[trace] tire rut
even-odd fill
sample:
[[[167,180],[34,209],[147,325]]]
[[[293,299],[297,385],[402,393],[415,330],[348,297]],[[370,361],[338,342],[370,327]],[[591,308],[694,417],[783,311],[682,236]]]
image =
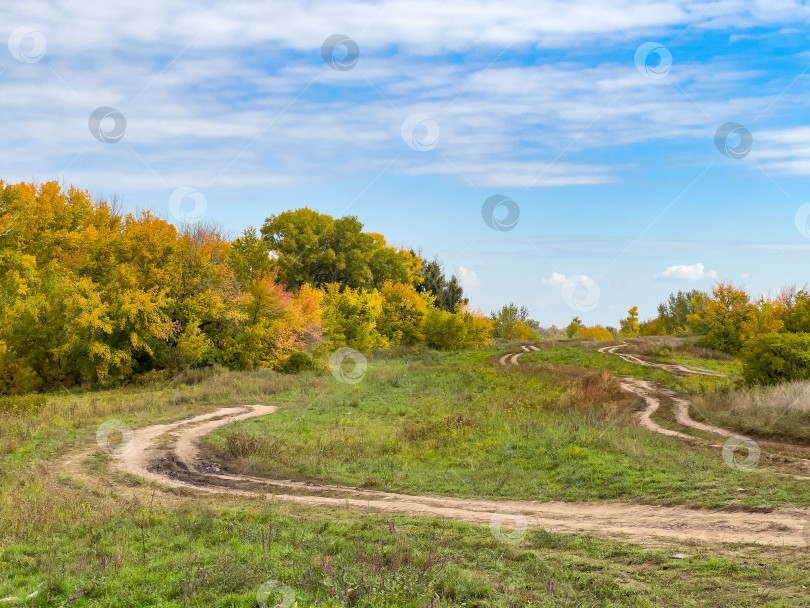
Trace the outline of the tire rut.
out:
[[[133,439],[122,453],[114,457],[114,468],[167,486],[189,488],[210,493],[288,501],[318,507],[359,509],[396,513],[413,516],[429,516],[492,525],[504,511],[518,514],[528,528],[543,528],[554,532],[590,533],[645,542],[651,537],[719,543],[734,542],[770,545],[804,545],[803,533],[810,509],[775,510],[769,513],[759,513],[608,503],[576,503],[473,499],[385,492],[338,485],[318,484],[205,472],[210,465],[200,457],[199,440],[214,429],[234,421],[272,414],[277,407],[255,405],[235,408],[225,408],[213,413],[166,425],[156,425],[135,430]],[[153,443],[166,433],[176,438],[175,446],[159,449]]]

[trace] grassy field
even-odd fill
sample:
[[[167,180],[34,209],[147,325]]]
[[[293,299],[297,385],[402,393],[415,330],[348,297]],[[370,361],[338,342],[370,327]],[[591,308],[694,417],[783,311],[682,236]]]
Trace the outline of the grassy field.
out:
[[[666,348],[640,342],[632,344],[624,352],[634,352],[664,363],[673,363],[716,371],[726,375],[722,378],[696,376],[677,378],[664,371],[626,362],[614,355],[597,352],[597,345],[555,344],[543,345],[542,350],[522,355],[521,364],[568,365],[594,370],[606,369],[618,376],[630,376],[654,381],[687,395],[693,404],[692,414],[695,419],[752,436],[794,441],[804,444],[810,443],[810,382],[797,382],[770,387],[752,388],[743,387],[740,378],[742,368],[740,360],[685,344],[682,348]]]
[[[45,534],[31,533],[0,550],[0,596],[39,594],[24,606],[154,607],[254,607],[266,597],[269,605],[294,597],[298,607],[445,607],[454,606],[502,608],[544,606],[610,607],[769,606],[809,606],[804,586],[810,585],[802,551],[794,549],[686,546],[651,549],[583,536],[529,530],[519,544],[499,543],[488,528],[439,521],[337,511],[327,512],[250,502],[237,506],[190,499],[170,508],[143,502],[110,505]],[[690,555],[685,559],[670,558],[675,549]],[[96,502],[112,503],[112,497],[93,497]],[[273,586],[280,594],[259,595]]]
[[[683,353],[673,353],[667,349],[665,356],[656,355],[654,359],[666,363],[674,363],[703,368],[728,374],[727,378],[696,376],[678,378],[666,371],[625,361],[614,354],[598,352],[597,344],[585,346],[553,343],[543,346],[540,350],[521,356],[521,363],[526,364],[535,363],[551,365],[567,365],[596,370],[605,369],[617,376],[629,376],[653,381],[677,391],[688,393],[724,390],[734,387],[737,383],[740,370],[739,362],[702,358]]]
[[[530,366],[503,369],[492,364],[495,349],[463,353],[403,352],[372,355],[366,377],[356,387],[339,383],[326,371],[287,376],[266,372],[238,373],[209,370],[191,373],[164,384],[100,392],[75,392],[0,401],[0,598],[19,597],[0,606],[177,607],[255,607],[270,581],[287,594],[269,596],[269,605],[293,593],[298,606],[421,607],[628,606],[807,606],[806,553],[795,548],[727,546],[660,541],[645,547],[581,535],[529,531],[515,545],[498,541],[488,527],[435,520],[198,495],[191,490],[164,491],[110,472],[106,455],[92,455],[81,468],[96,484],[62,472],[52,464],[80,448],[94,445],[93,435],[101,422],[114,418],[134,427],[185,418],[226,404],[276,403],[285,409],[267,418],[226,427],[210,440],[215,449],[234,455],[233,466],[396,490],[538,499],[611,500],[734,506],[808,504],[806,485],[728,469],[717,452],[687,448],[677,441],[643,432],[627,423],[636,403],[618,390],[608,376]],[[675,551],[689,554],[685,560],[670,558]]]
[[[271,416],[222,427],[207,438],[210,451],[233,470],[266,477],[325,481],[360,487],[409,493],[536,500],[592,501],[630,501],[646,503],[744,507],[810,504],[810,484],[801,480],[742,473],[726,466],[719,449],[685,446],[682,441],[650,433],[631,424],[630,417],[639,403],[621,390],[609,374],[587,374],[528,363],[551,353],[566,353],[565,346],[524,355],[520,367],[493,366],[488,351],[372,358],[364,381],[352,386],[328,379],[304,390],[292,390],[275,396],[282,410]],[[642,377],[657,378],[665,372],[623,362],[616,357],[577,347],[570,355],[578,361],[602,362],[615,373],[627,373],[628,365]]]

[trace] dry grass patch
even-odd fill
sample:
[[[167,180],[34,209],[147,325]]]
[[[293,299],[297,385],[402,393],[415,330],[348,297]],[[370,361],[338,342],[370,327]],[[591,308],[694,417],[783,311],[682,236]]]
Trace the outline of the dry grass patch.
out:
[[[744,434],[750,434],[765,437],[781,437],[810,442],[810,381],[798,381],[769,387],[758,387],[728,391],[711,392],[693,397],[693,409],[707,420],[716,425],[737,430]]]

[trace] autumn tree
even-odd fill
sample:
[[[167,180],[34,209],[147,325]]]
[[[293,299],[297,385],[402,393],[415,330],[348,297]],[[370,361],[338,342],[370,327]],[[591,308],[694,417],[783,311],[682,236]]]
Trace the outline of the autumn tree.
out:
[[[172,373],[191,367],[220,364],[239,369],[270,368],[285,371],[304,369],[334,348],[346,345],[365,351],[394,344],[427,343],[437,348],[463,348],[485,344],[491,336],[491,321],[466,309],[462,289],[455,277],[445,278],[437,261],[426,266],[415,252],[388,245],[382,235],[365,233],[356,217],[333,218],[305,208],[269,217],[260,234],[252,227],[230,242],[214,226],[199,224],[177,227],[148,211],[123,214],[115,203],[91,200],[89,193],[55,183],[11,185],[0,183],[0,395],[79,384],[109,385],[148,371]]]
[[[458,350],[466,348],[482,346],[490,340],[492,333],[492,322],[481,315],[471,313],[461,308],[454,313],[438,308],[430,308],[427,313],[424,323],[424,332],[427,345],[433,348],[448,350]]]
[[[423,322],[429,308],[433,306],[433,296],[428,293],[419,293],[409,284],[386,281],[381,291],[382,299],[382,309],[377,325],[380,332],[388,341],[392,345],[412,345],[424,342]]]
[[[530,338],[535,333],[527,323],[528,319],[528,311],[526,307],[518,307],[513,303],[504,306],[497,312],[492,312],[490,316],[493,326],[493,336],[497,338],[516,340],[525,340]]]
[[[696,307],[696,312],[688,316],[688,321],[695,330],[702,335],[696,343],[701,346],[734,354],[739,352],[744,343],[746,326],[755,318],[756,306],[751,303],[748,293],[730,283],[719,283],[705,300],[700,301]]]
[[[389,343],[387,338],[381,334],[377,325],[382,315],[383,299],[378,290],[353,289],[348,287],[341,291],[338,284],[333,283],[325,287],[322,303],[323,311],[323,326],[328,338],[334,346],[348,346],[363,352],[368,352],[373,349],[386,347]]]
[[[587,340],[599,340],[606,341],[614,339],[613,333],[608,329],[597,324],[596,326],[580,326],[574,337],[578,339]]]
[[[619,336],[623,338],[628,337],[634,337],[639,335],[639,315],[637,306],[634,306],[628,310],[628,316],[620,321],[620,328]]]

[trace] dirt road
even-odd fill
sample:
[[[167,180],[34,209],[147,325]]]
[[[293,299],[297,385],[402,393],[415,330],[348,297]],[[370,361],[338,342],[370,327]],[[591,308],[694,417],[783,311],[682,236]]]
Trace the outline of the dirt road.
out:
[[[617,380],[623,389],[640,397],[646,406],[636,417],[639,425],[653,432],[720,449],[728,438],[748,439],[730,430],[696,421],[690,415],[691,402],[676,393],[656,383],[629,377],[622,377]],[[767,452],[771,466],[759,466],[753,470],[759,474],[772,474],[792,477],[796,479],[810,480],[810,448],[771,439],[757,438],[756,444]],[[663,370],[677,376],[698,375],[724,377],[721,374],[700,368],[662,363],[618,351],[628,344],[622,343],[599,348],[599,352],[613,354],[628,362]],[[674,423],[684,427],[683,431],[700,431],[697,435],[663,427],[652,419],[661,406],[663,401],[671,403]],[[514,365],[519,365],[518,358],[527,352],[540,349],[533,345],[522,347],[520,352],[506,354],[499,359],[504,366],[506,358]],[[709,439],[701,437],[700,433],[711,435]]]
[[[700,368],[691,367],[678,364],[672,364],[662,363],[646,360],[632,354],[617,352],[628,345],[624,342],[618,345],[606,346],[599,349],[598,352],[613,354],[628,362],[648,367],[660,369],[679,376],[690,375],[697,375],[723,377],[723,374]]]
[[[324,485],[205,472],[212,466],[200,459],[197,441],[214,429],[234,421],[272,414],[277,408],[266,406],[254,406],[224,408],[213,413],[166,425],[157,425],[136,430],[133,439],[124,451],[115,457],[116,469],[174,487],[193,487],[200,491],[277,499],[321,507],[365,509],[419,516],[432,516],[490,525],[504,519],[504,527],[542,528],[558,532],[584,532],[648,542],[651,537],[709,542],[733,542],[769,545],[805,545],[804,532],[810,516],[810,509],[777,510],[770,513],[753,513],[607,503],[576,503],[465,499],[448,497],[406,495],[331,485]],[[166,446],[165,436],[174,440],[174,446]],[[514,515],[503,516],[504,509]]]

